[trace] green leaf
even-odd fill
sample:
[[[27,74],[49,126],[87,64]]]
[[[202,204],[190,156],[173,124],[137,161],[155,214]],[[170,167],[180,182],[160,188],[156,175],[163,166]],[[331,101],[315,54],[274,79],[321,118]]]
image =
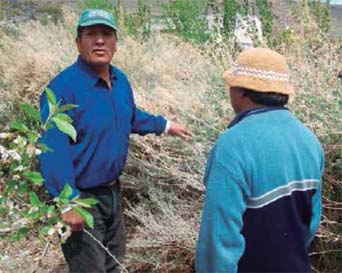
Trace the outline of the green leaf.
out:
[[[43,236],[49,233],[47,232],[50,230],[51,226],[46,226],[42,227],[39,231],[39,234]]]
[[[15,121],[14,121],[10,123],[10,128],[23,132],[27,132],[29,130],[27,126],[23,123]]]
[[[41,216],[41,215],[39,211],[32,211],[31,214],[30,212],[28,217],[34,220],[38,220]]]
[[[44,180],[40,173],[38,172],[30,171],[26,171],[22,173],[23,177],[27,179],[35,184],[40,185],[42,184]]]
[[[93,228],[94,226],[94,220],[92,215],[86,210],[82,208],[78,207],[72,207],[72,210],[77,213],[80,217],[82,217],[85,222],[88,226],[88,227]]]
[[[27,134],[28,139],[30,143],[36,143],[39,137],[39,134],[35,132],[31,132]]]
[[[37,193],[31,192],[29,194],[29,198],[30,202],[34,207],[38,207],[41,203],[37,195],[35,194]]]
[[[45,91],[48,103],[49,108],[49,112],[50,114],[54,112],[57,106],[56,105],[56,98],[52,90],[48,88],[46,88]]]
[[[26,104],[21,104],[19,107],[28,117],[35,121],[39,121],[40,119],[40,115],[37,109],[30,105],[25,103]]]
[[[89,208],[98,203],[99,202],[95,199],[93,198],[86,198],[82,199],[75,199],[72,201],[83,207]]]
[[[36,146],[38,148],[43,152],[53,152],[53,149],[49,148],[46,144],[42,143],[37,143]]]
[[[28,235],[28,234],[30,230],[30,229],[25,227],[23,228],[22,228],[16,232],[11,235],[11,238],[17,241],[20,241],[21,238]]]
[[[15,187],[16,184],[15,181],[11,180],[7,183],[6,188],[6,192],[9,193],[13,191]]]
[[[73,139],[74,142],[76,142],[77,133],[74,127],[69,123],[64,120],[57,117],[53,117],[52,120],[56,125],[59,130],[66,134]]]
[[[68,199],[69,196],[73,193],[73,189],[72,188],[68,183],[66,183],[63,188],[59,195],[58,194],[58,198],[63,199]]]
[[[52,105],[56,105],[56,98],[53,92],[50,88],[45,88],[45,92],[47,97],[48,102],[52,104]]]
[[[54,205],[49,205],[44,202],[41,202],[40,208],[43,213],[48,217],[52,217],[55,213],[55,209]]]
[[[72,109],[76,107],[78,107],[78,105],[72,104],[67,104],[65,105],[64,105],[56,109],[56,112],[64,112],[68,110]]]
[[[21,195],[22,194],[26,192],[28,186],[26,182],[21,182],[18,187],[17,194]]]
[[[72,120],[67,114],[63,113],[59,113],[57,114],[53,117],[64,121],[70,123],[72,123]]]
[[[50,225],[54,225],[55,224],[60,220],[60,216],[58,215],[53,215],[52,217],[47,219],[46,224]]]

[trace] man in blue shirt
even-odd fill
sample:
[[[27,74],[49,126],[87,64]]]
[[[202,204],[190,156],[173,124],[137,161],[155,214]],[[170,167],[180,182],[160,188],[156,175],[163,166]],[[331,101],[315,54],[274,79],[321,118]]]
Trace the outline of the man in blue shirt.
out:
[[[196,252],[196,273],[273,272],[311,272],[308,248],[319,225],[321,214],[321,180],[324,164],[324,158],[321,146],[316,136],[284,107],[293,91],[293,87],[289,82],[289,71],[283,56],[271,50],[262,48],[251,48],[241,53],[230,71],[225,73],[224,77],[229,87],[230,102],[237,115],[223,134],[219,137],[211,151],[207,162],[204,181],[206,188],[205,201]]]
[[[45,185],[50,194],[54,196],[58,195],[67,182],[73,189],[70,199],[77,195],[95,198],[100,202],[90,210],[94,218],[94,228],[91,232],[117,259],[122,260],[125,252],[125,238],[119,177],[123,171],[127,156],[130,133],[136,133],[142,135],[153,133],[157,135],[165,133],[186,139],[190,137],[191,133],[185,126],[165,120],[162,116],[155,116],[142,111],[136,107],[129,82],[124,73],[110,63],[117,47],[117,41],[115,21],[111,14],[103,10],[85,10],[79,18],[76,42],[79,53],[79,57],[75,63],[60,73],[50,82],[49,87],[62,104],[74,104],[79,106],[67,112],[73,120],[73,124],[77,132],[77,139],[74,144],[67,136],[56,129],[50,129],[42,136],[44,143],[53,151],[43,153],[40,157],[40,167],[45,180]],[[73,232],[71,236],[62,247],[63,251],[71,272],[120,272],[119,266],[104,250],[101,246],[82,231],[84,227],[82,218],[67,207],[62,213],[61,217],[71,228]],[[43,120],[47,119],[49,109],[47,99],[44,93],[41,97],[41,115]]]

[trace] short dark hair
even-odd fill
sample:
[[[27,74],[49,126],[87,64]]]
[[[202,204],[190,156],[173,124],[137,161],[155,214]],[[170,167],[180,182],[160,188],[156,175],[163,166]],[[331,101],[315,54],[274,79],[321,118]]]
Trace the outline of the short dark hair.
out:
[[[268,106],[283,106],[287,104],[289,99],[289,95],[273,92],[259,92],[254,90],[243,88],[242,87],[242,91],[244,95],[251,99],[252,102],[263,105]]]
[[[85,27],[79,26],[77,28],[77,36],[78,40],[80,37],[81,39],[82,33]],[[114,35],[117,40],[117,34],[115,30],[113,28]]]
[[[81,38],[84,27],[78,26],[77,29],[77,38]]]

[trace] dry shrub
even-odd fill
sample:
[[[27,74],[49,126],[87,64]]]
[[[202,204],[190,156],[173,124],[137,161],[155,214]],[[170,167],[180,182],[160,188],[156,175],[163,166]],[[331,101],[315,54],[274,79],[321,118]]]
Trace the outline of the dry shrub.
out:
[[[342,256],[342,219],[341,215],[342,203],[342,192],[341,188],[342,182],[342,126],[341,122],[342,110],[342,79],[338,77],[338,73],[342,70],[342,65],[340,61],[342,59],[341,42],[328,43],[326,42],[313,45],[302,42],[303,43],[293,45],[284,51],[290,65],[292,73],[292,80],[297,92],[295,97],[290,106],[293,112],[310,128],[316,133],[322,143],[325,154],[325,171],[323,179],[323,218],[316,239],[312,247],[312,258],[315,272],[340,272],[342,269],[340,261]]]
[[[163,201],[162,202],[160,197],[164,193],[156,192],[149,195],[159,208],[159,212],[153,211],[151,213],[151,208],[145,205],[129,209],[127,213],[128,217],[132,217],[139,223],[136,227],[128,247],[129,256],[127,262],[129,266],[130,272],[145,272],[141,269],[146,267],[147,272],[185,272],[193,272],[194,249],[197,233],[193,229],[197,230],[199,217],[198,212],[194,212],[193,208],[193,204],[181,204],[180,200],[174,200],[178,204],[172,204],[172,200]]]
[[[67,31],[66,26],[61,24],[56,25],[51,23],[46,26],[44,26],[36,22],[29,22],[21,24],[16,37],[10,36],[3,34],[0,41],[0,70],[2,73],[2,86],[4,86],[0,96],[0,100],[7,100],[15,97],[31,102],[36,100],[42,89],[55,74],[70,64],[76,54],[76,49],[74,45],[74,36],[72,31]],[[66,25],[71,21],[75,21],[74,16],[66,16]]]
[[[115,63],[126,72],[135,90],[137,100],[140,106],[148,110],[162,113],[172,118],[178,118],[179,114],[194,113],[200,113],[208,107],[203,103],[213,89],[212,81],[213,77],[217,76],[217,68],[213,66],[209,58],[203,56],[199,50],[188,44],[172,36],[165,36],[155,35],[149,41],[142,43],[130,37],[124,37],[118,53],[115,59]]]

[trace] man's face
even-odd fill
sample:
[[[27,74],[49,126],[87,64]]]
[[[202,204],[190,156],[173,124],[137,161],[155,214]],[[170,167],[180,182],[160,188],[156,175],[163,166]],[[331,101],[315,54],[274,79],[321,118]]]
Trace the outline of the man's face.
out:
[[[92,66],[108,66],[110,63],[116,50],[117,41],[115,33],[113,29],[107,26],[103,25],[94,25],[92,26],[84,27],[81,36],[76,39],[77,48],[83,60]]]

